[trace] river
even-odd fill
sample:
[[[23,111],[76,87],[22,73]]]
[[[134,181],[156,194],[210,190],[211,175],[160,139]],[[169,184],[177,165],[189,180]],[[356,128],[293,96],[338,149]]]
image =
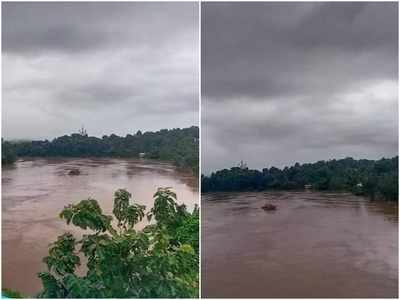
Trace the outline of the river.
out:
[[[54,159],[36,159],[20,160],[13,165],[2,168],[2,287],[14,289],[19,291],[26,295],[34,296],[41,289],[41,283],[37,276],[38,271],[45,270],[45,266],[41,261],[43,257],[47,255],[48,244],[56,239],[58,235],[71,230],[76,233],[72,226],[68,226],[57,216],[64,206],[89,197],[96,199],[107,214],[112,214],[113,194],[118,188],[126,188],[137,202],[150,208],[153,203],[152,196],[158,187],[172,187],[177,194],[178,202],[186,204],[190,210],[198,203],[198,179],[189,172],[180,170],[168,163],[146,160],[108,159]],[[81,171],[80,175],[68,175],[69,170],[77,168]]]
[[[363,198],[346,193],[328,193],[307,191],[299,192],[209,193],[202,196],[202,297],[224,297],[235,298],[239,297],[296,298],[338,298],[347,297],[367,298],[374,297],[398,297],[398,214],[397,205],[390,203],[371,202]],[[277,210],[268,212],[259,208],[267,202],[277,205]]]

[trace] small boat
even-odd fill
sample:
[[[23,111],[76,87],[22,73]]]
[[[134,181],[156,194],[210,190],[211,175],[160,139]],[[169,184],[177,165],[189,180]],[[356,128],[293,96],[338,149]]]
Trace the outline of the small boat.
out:
[[[278,208],[274,205],[269,203],[266,203],[265,205],[261,207],[263,209],[267,211],[272,211],[277,209]]]

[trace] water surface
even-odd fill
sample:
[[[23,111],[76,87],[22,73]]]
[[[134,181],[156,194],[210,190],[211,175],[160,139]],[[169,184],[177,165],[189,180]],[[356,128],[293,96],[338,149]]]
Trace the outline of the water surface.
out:
[[[139,203],[151,207],[153,203],[152,196],[158,187],[172,187],[177,194],[178,202],[185,203],[191,210],[198,201],[197,179],[191,173],[179,170],[170,164],[155,161],[139,160],[107,159],[31,159],[18,162],[12,166],[2,167],[2,287],[15,289],[27,295],[34,295],[40,290],[41,284],[36,274],[40,271],[45,269],[45,265],[40,261],[47,255],[48,244],[55,240],[57,236],[67,231],[73,231],[76,235],[80,233],[71,226],[67,226],[58,217],[59,212],[67,205],[89,197],[96,199],[107,214],[112,214],[113,194],[118,188],[125,188],[133,194],[133,198]],[[81,171],[81,175],[74,176],[68,175],[69,170],[77,168]]]
[[[363,198],[344,193],[294,192],[257,192],[253,193],[211,193],[202,195],[202,297],[273,297],[277,298],[284,297],[328,297],[332,298],[351,297],[398,297],[398,227],[397,206],[393,204],[370,202]],[[267,202],[277,205],[278,209],[273,212],[266,212],[259,208]]]

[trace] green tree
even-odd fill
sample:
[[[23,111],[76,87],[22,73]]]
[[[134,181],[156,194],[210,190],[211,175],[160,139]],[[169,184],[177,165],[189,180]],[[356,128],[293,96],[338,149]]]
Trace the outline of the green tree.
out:
[[[140,153],[145,153],[145,157],[173,162],[176,166],[186,168],[191,168],[196,176],[198,174],[199,156],[199,127],[192,126],[188,128],[177,128],[169,130],[165,129],[154,132],[141,132],[139,129],[135,135],[129,134],[124,138],[114,134],[100,138],[89,136],[83,127],[79,132],[55,138],[51,141],[28,141],[13,143],[17,156],[40,157],[56,156],[67,157],[115,157],[136,158],[140,157]]]
[[[131,202],[132,195],[126,190],[115,191],[113,213],[115,221],[112,216],[105,215],[95,199],[82,200],[77,204],[66,206],[59,216],[67,222],[92,233],[84,234],[81,239],[77,239],[70,233],[63,234],[50,246],[49,255],[43,259],[47,266],[47,272],[38,273],[43,285],[43,289],[38,296],[42,298],[180,298],[198,298],[198,229],[198,208],[190,214],[184,205],[177,205],[176,196],[169,188],[159,188],[154,195],[154,207],[146,214],[149,220],[154,219],[156,222],[146,226],[142,231],[135,230],[135,226],[145,217],[145,207]],[[81,264],[86,261],[86,274],[82,276],[77,275],[77,269]]]
[[[371,200],[377,200],[398,201],[398,156],[388,159],[384,158],[375,161],[363,159],[359,160],[355,160],[349,157],[344,159],[339,160],[319,161],[315,163],[308,163],[301,165],[297,162],[294,166],[281,169],[275,167],[265,168],[262,171],[249,169],[241,163],[239,167],[234,167],[217,171],[212,173],[208,176],[201,176],[202,186],[202,192],[227,191],[281,190],[303,189],[305,185],[311,185],[313,189],[322,190],[348,191],[360,195],[368,196]]]
[[[11,143],[2,139],[2,164],[10,164],[16,161],[17,156],[16,158],[15,146]]]

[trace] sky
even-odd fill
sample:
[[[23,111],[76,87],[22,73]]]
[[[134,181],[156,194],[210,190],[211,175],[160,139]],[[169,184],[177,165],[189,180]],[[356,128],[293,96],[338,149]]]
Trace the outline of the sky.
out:
[[[145,131],[198,125],[199,38],[198,33],[198,3],[123,2],[115,3],[110,2],[62,3],[40,2],[32,3],[2,2],[2,136],[7,139],[49,139],[78,131],[83,124],[89,135],[100,136],[113,133],[124,136],[139,130]]]
[[[242,160],[251,168],[278,167],[290,166],[297,162],[301,163],[349,157],[373,159],[396,156],[398,152],[398,31],[398,12],[397,3],[345,2],[218,3],[202,3],[201,80],[202,84],[202,172],[206,174],[219,169],[235,166]]]

